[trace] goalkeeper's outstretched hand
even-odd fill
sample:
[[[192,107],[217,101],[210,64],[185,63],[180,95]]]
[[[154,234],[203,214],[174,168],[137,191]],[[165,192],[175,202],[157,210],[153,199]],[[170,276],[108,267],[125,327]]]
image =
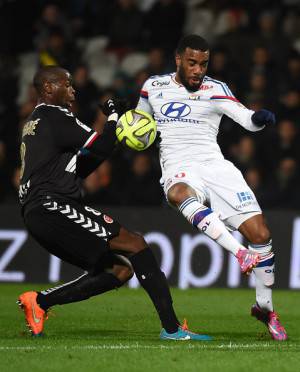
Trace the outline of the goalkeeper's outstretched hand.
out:
[[[129,110],[129,103],[127,100],[123,99],[109,98],[111,99],[106,100],[100,107],[105,115],[108,117],[113,114],[117,114],[118,116],[119,117],[128,110]]]
[[[262,110],[257,111],[253,114],[251,118],[253,122],[256,126],[260,127],[264,126],[264,125],[275,124],[275,117],[274,113],[265,109],[260,109]]]

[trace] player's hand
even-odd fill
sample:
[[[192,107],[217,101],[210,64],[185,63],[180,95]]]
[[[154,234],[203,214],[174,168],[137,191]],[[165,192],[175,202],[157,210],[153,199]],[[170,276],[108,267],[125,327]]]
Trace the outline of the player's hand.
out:
[[[101,108],[103,112],[107,117],[113,114],[117,114],[118,116],[119,117],[129,109],[129,104],[127,100],[123,99],[118,99],[112,98],[107,100],[99,107]]]
[[[253,114],[251,118],[253,122],[256,126],[261,127],[265,125],[274,124],[276,122],[274,113],[265,109],[260,109],[262,110],[257,111]]]

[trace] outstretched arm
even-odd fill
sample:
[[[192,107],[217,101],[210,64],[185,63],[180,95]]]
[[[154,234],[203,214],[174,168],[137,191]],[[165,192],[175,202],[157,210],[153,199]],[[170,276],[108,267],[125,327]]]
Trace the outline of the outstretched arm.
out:
[[[267,110],[263,109],[256,112],[247,108],[242,104],[233,96],[212,96],[211,99],[214,103],[216,107],[217,111],[228,116],[229,117],[246,129],[250,131],[258,131],[262,129],[267,125],[271,124],[275,124],[275,115],[271,112]]]
[[[103,133],[101,135],[95,132],[97,137],[92,141],[88,141],[80,150],[77,156],[77,175],[81,178],[85,178],[95,170],[106,158],[110,156],[114,149],[117,140],[116,135],[116,125],[119,117],[126,109],[126,102],[110,99],[108,99],[101,108],[108,119],[104,127]]]

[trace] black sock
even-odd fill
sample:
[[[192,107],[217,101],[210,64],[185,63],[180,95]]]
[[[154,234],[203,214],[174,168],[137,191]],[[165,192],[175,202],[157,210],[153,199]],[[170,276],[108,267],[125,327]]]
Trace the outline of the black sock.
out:
[[[159,315],[163,328],[165,328],[167,332],[172,333],[176,332],[178,328],[179,322],[174,311],[172,303],[172,299],[167,281],[164,273],[160,269],[156,260],[150,248],[147,248],[132,256],[129,259],[134,269],[136,275],[141,285],[149,295]]]
[[[76,279],[75,280],[57,287],[51,288],[47,290],[39,292],[37,298],[37,302],[42,309],[46,310],[50,307],[58,304],[60,305],[84,300],[94,296],[122,286],[123,283],[111,273],[102,272],[97,275],[85,274]]]

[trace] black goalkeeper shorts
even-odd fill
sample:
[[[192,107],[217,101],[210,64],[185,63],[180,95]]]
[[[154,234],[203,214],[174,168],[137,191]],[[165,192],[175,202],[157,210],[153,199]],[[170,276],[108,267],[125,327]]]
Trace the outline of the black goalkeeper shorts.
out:
[[[114,254],[109,250],[108,241],[119,234],[120,228],[120,224],[107,215],[99,211],[74,201],[64,201],[51,199],[32,209],[25,215],[24,220],[26,226],[29,232],[41,246],[43,246],[47,251],[65,261],[88,271],[112,266]]]

